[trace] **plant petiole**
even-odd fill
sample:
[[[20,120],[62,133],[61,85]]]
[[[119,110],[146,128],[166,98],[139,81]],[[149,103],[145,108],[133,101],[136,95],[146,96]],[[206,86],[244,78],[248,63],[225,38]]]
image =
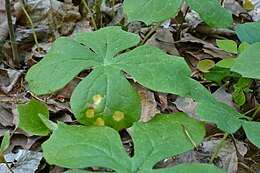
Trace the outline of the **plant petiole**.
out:
[[[160,22],[151,30],[149,32],[144,38],[140,44],[140,45],[144,45],[145,43],[148,39],[158,28],[159,26],[160,28],[160,26],[163,22],[162,21]]]
[[[217,155],[224,143],[229,134],[227,133],[226,132],[218,145],[215,150],[213,154],[210,159],[209,164],[212,164],[214,160],[217,156]]]
[[[97,27],[93,14],[90,9],[87,3],[86,4],[86,0],[82,0],[83,3],[86,9],[90,16],[94,29],[97,30]]]
[[[35,43],[37,47],[37,51],[40,52],[40,50],[38,42],[37,37],[34,26],[33,22],[30,16],[26,10],[22,1],[23,0],[18,0],[21,7],[26,16],[30,23],[32,28],[32,32],[34,37]]]

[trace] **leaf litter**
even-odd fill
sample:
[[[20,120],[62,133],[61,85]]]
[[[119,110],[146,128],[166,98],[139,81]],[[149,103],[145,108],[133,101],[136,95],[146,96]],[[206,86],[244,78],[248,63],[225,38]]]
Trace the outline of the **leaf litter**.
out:
[[[41,54],[35,50],[32,33],[25,15],[20,12],[16,4],[14,16],[16,16],[14,22],[17,28],[17,39],[19,50],[25,62],[23,69],[15,70],[11,67],[12,55],[10,47],[4,45],[0,60],[1,65],[0,74],[0,131],[1,137],[6,130],[13,130],[14,134],[11,139],[12,144],[7,154],[5,154],[7,160],[13,163],[15,172],[34,172],[37,168],[42,158],[41,152],[28,150],[35,150],[34,144],[42,141],[42,137],[35,138],[16,128],[18,115],[15,111],[17,103],[24,103],[29,101],[33,97],[47,104],[52,120],[70,123],[75,123],[75,119],[72,114],[69,106],[69,99],[71,94],[75,87],[74,82],[77,84],[79,79],[75,78],[72,83],[57,92],[53,95],[43,96],[35,96],[28,92],[28,86],[24,79],[24,74],[28,68],[44,57],[45,53]],[[216,38],[221,39],[231,39],[234,35],[234,30],[223,30],[209,28],[202,23],[200,18],[194,11],[190,11],[187,15],[181,31],[181,36],[179,41],[175,41],[178,29],[176,24],[170,23],[169,28],[159,28],[150,38],[146,43],[159,48],[169,54],[174,55],[180,55],[185,57],[195,75],[194,77],[207,87],[216,87],[212,82],[205,81],[201,75],[197,71],[196,67],[200,60],[209,59],[216,62],[220,59],[230,58],[234,58],[235,56],[218,48],[215,42],[211,42]],[[72,2],[66,3],[54,0],[52,5],[48,1],[39,0],[35,1],[28,1],[26,5],[34,22],[37,27],[36,31],[37,35],[40,39],[42,49],[47,53],[54,39],[62,35],[70,37],[76,33],[84,31],[92,32],[92,28],[89,17],[80,7]],[[195,102],[188,98],[177,97],[171,94],[157,93],[142,87],[135,87],[141,97],[141,101],[143,105],[142,114],[142,120],[146,121],[156,114],[167,110],[174,111],[183,111],[195,118],[200,118],[194,112]],[[257,164],[247,162],[240,159],[246,157],[253,161],[258,159],[254,156],[258,153],[247,152],[250,150],[245,146],[252,146],[246,139],[243,143],[244,134],[238,133],[234,135],[237,139],[234,143],[229,140],[226,141],[219,154],[217,164],[228,172],[232,173],[239,171],[253,170],[257,173]],[[219,137],[215,138],[206,139],[197,151],[192,151],[174,158],[169,158],[164,160],[157,164],[157,167],[166,167],[186,162],[206,163],[210,157],[213,149],[219,141]],[[259,1],[251,0],[255,8],[248,12],[237,1],[225,0],[223,5],[232,11],[233,15],[248,20],[252,17],[255,21],[259,21]],[[231,106],[236,108],[231,94],[226,91],[230,89],[228,84],[234,81],[227,81],[225,85],[217,88],[213,94],[217,99],[226,103]],[[120,9],[121,1],[117,3],[117,21],[111,21],[111,7],[102,4],[102,18],[113,23],[120,23],[123,18]],[[129,22],[127,30],[138,34],[142,37],[152,29],[139,22]],[[8,33],[5,18],[5,10],[2,0],[0,2],[0,17],[1,41],[6,39]],[[122,138],[125,145],[131,150],[132,144],[131,138],[125,133]],[[260,104],[251,94],[249,99],[254,99],[254,104]],[[0,171],[7,172],[6,168],[1,164]],[[254,106],[247,102],[246,106],[248,110]],[[214,131],[213,136],[217,131],[216,127],[209,130]],[[51,33],[54,38],[47,36]],[[46,163],[42,165],[48,169]],[[254,152],[253,146],[249,148]],[[17,147],[22,149],[17,151]],[[84,73],[88,74],[87,69]],[[98,171],[100,168],[94,168]],[[62,168],[60,172],[64,171]]]

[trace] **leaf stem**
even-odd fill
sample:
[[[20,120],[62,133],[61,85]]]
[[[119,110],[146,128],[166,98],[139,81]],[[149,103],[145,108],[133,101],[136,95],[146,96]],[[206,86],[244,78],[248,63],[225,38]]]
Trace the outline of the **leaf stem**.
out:
[[[115,0],[112,0],[112,16],[114,19],[115,15]]]
[[[35,43],[37,47],[37,51],[40,52],[39,43],[38,45],[37,35],[36,34],[34,25],[32,20],[30,16],[27,12],[22,1],[23,0],[18,0],[21,7],[26,16],[30,23],[32,28],[32,32],[34,37]]]
[[[90,9],[87,3],[86,4],[86,0],[82,0],[83,3],[86,9],[90,16],[92,24],[93,24],[95,30],[97,30],[97,27],[93,14]]]
[[[257,104],[256,109],[252,116],[252,121],[254,119],[257,114],[260,110],[260,105],[258,105]]]
[[[14,172],[9,165],[5,159],[3,159],[3,161],[11,173],[15,173]]]
[[[218,145],[215,150],[213,154],[210,159],[209,164],[212,164],[217,155],[224,143],[229,134],[227,133],[226,132]]]
[[[140,45],[144,45],[147,40],[153,33],[154,32],[158,29],[158,27],[164,22],[162,21],[160,22],[151,30],[150,31],[145,37],[140,44]]]
[[[248,119],[250,121],[252,121],[256,115],[260,110],[260,105],[257,105],[257,106],[251,109],[245,113],[243,114],[246,115],[252,112],[253,110],[254,112],[251,118],[249,116]]]
[[[11,46],[12,46],[13,60],[15,65],[18,66],[20,65],[20,58],[18,53],[17,44],[15,38],[14,28],[12,22],[10,7],[10,2],[9,0],[5,0],[5,5],[7,17],[9,31]]]

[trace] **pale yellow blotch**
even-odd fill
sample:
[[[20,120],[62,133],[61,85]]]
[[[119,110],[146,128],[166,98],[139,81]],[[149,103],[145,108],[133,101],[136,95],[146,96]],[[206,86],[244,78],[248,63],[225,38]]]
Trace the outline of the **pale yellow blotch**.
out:
[[[121,121],[124,117],[124,116],[123,112],[119,111],[115,111],[113,115],[114,116],[112,116],[115,121]]]
[[[104,126],[105,124],[104,120],[101,118],[97,118],[94,124],[98,126]]]
[[[86,117],[89,118],[93,118],[94,116],[94,109],[90,108],[88,108],[86,112]]]
[[[97,105],[101,102],[102,98],[101,95],[97,94],[99,95],[94,95],[92,98],[95,105]]]

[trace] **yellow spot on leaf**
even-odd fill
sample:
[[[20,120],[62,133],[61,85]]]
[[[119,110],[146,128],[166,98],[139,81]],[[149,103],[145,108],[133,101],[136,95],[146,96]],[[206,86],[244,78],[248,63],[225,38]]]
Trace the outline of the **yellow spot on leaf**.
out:
[[[104,126],[105,124],[103,119],[101,118],[97,118],[94,124],[98,126]]]
[[[86,117],[89,118],[93,118],[94,116],[94,109],[90,108],[88,109],[87,109],[86,113]]]
[[[123,119],[124,117],[124,116],[123,112],[119,111],[115,111],[113,115],[114,116],[112,116],[115,121],[119,121]]]
[[[97,94],[99,95],[95,95],[92,97],[94,104],[98,105],[100,103],[102,99],[101,95]]]

